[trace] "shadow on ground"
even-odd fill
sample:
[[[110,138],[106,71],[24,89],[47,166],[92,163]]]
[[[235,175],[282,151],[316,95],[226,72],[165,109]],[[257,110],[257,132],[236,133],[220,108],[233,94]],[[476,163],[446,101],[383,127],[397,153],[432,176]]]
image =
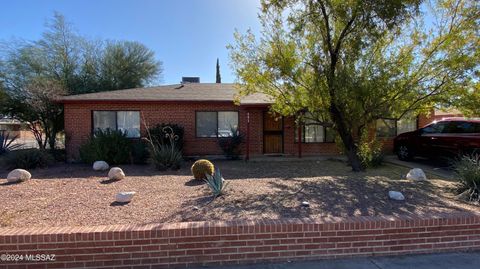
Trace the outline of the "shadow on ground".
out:
[[[204,196],[195,197],[184,202],[181,207],[181,211],[158,220],[158,222],[168,222],[178,218],[184,221],[196,221],[208,219],[233,219],[237,218],[248,219],[258,218],[262,215],[274,216],[278,218],[297,218],[327,216],[392,216],[428,213],[459,211],[465,211],[464,207],[460,206],[461,202],[452,203],[451,199],[444,197],[445,193],[452,194],[454,189],[454,183],[440,180],[417,182],[402,180],[408,169],[400,167],[385,167],[361,173],[352,173],[348,167],[336,165],[328,166],[328,160],[319,164],[327,164],[323,169],[315,166],[316,163],[305,164],[297,163],[288,169],[289,165],[283,164],[269,171],[263,178],[268,181],[268,192],[243,192],[235,189],[235,180],[252,177],[257,179],[260,167],[254,167],[245,170],[240,174],[236,174],[233,168],[222,170],[223,174],[230,175],[231,185],[226,195],[216,198],[212,203],[207,191]],[[406,197],[406,201],[394,201],[389,199],[387,195],[389,190],[401,191]],[[310,207],[301,207],[302,200],[309,202]],[[266,175],[274,179],[268,180]]]

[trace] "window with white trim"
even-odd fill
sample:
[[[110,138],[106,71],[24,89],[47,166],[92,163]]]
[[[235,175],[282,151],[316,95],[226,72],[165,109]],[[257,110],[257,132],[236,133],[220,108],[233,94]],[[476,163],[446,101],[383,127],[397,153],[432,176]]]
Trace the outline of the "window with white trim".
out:
[[[127,137],[132,138],[140,138],[140,115],[139,111],[93,111],[93,131],[98,130],[117,130],[121,131],[125,133]]]

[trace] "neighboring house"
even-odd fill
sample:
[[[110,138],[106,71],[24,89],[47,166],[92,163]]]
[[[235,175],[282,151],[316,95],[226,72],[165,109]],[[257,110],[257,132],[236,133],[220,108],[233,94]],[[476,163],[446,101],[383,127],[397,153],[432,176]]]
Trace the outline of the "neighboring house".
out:
[[[186,156],[218,155],[223,154],[218,144],[217,136],[229,136],[232,127],[237,128],[246,136],[246,142],[243,146],[243,153],[251,156],[267,154],[278,155],[310,155],[335,154],[339,152],[335,143],[333,132],[327,128],[317,125],[307,125],[298,130],[293,117],[278,118],[272,117],[268,110],[271,103],[265,95],[259,94],[252,95],[242,98],[238,104],[234,103],[236,92],[235,84],[201,83],[185,83],[181,84],[93,93],[62,97],[61,101],[65,108],[65,128],[67,157],[71,160],[79,157],[78,151],[81,144],[85,142],[96,128],[104,129],[108,128],[125,131],[131,139],[138,139],[145,131],[145,124],[150,127],[160,123],[174,123],[185,127],[184,142],[184,152]],[[417,128],[418,124],[408,126],[408,130]],[[303,143],[297,144],[299,134]],[[389,134],[393,135],[393,131],[388,130]]]
[[[19,120],[6,117],[2,118],[0,118],[0,131],[3,131],[9,134],[10,137],[17,136],[17,139],[33,139],[33,136],[30,131],[27,123],[19,121]]]

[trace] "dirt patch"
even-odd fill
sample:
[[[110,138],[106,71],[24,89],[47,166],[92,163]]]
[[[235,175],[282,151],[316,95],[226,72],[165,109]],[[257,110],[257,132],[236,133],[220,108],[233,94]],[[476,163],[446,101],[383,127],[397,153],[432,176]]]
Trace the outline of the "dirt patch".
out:
[[[431,181],[423,182],[413,182],[402,179],[409,169],[390,165],[360,173],[353,173],[343,162],[328,161],[257,162],[247,163],[240,161],[218,161],[214,163],[221,169],[223,175],[230,183],[226,195],[213,200],[206,185],[192,181],[188,163],[179,171],[159,172],[148,166],[121,166],[127,175],[126,179],[116,182],[105,183],[107,172],[93,172],[90,166],[80,165],[59,165],[46,169],[31,170],[33,179],[19,184],[5,184],[6,171],[0,174],[0,226],[60,226],[171,222],[188,221],[302,217],[403,215],[407,214],[462,211],[477,211],[479,207],[454,200],[455,182],[435,178],[430,174]],[[130,204],[118,205],[113,203],[115,194],[120,191],[134,191],[138,193]],[[389,200],[386,193],[390,190],[396,190],[404,193],[406,200],[402,202]],[[309,202],[310,207],[301,207],[302,200]]]

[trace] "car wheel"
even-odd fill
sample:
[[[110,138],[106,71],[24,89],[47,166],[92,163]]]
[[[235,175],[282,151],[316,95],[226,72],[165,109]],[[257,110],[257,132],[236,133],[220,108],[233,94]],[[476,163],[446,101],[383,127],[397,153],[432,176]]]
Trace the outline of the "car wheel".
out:
[[[413,155],[411,149],[406,145],[400,145],[397,150],[397,155],[400,160],[407,161],[412,159],[413,157]]]

